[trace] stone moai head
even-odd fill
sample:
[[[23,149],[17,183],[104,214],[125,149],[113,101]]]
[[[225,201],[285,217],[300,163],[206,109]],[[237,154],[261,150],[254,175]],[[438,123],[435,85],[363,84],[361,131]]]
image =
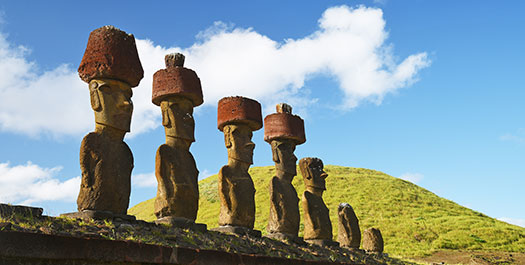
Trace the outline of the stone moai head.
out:
[[[132,94],[131,87],[137,87],[143,76],[143,69],[141,65],[135,43],[134,36],[118,29],[112,26],[104,26],[91,32],[83,58],[78,69],[79,77],[89,85],[91,105],[95,113],[95,122],[100,125],[111,127],[120,131],[129,132],[133,107],[131,99]]]
[[[236,96],[238,97],[226,97],[221,99],[218,104],[218,129],[224,133],[225,144],[228,151],[228,155],[229,159],[233,159],[244,163],[253,164],[253,152],[255,145],[251,140],[253,131],[259,130],[262,126],[262,122],[261,105],[256,101],[248,98]]]
[[[162,113],[162,123],[165,128],[165,133],[167,137],[173,137],[181,139],[187,142],[188,146],[195,141],[194,134],[194,129],[193,108],[203,103],[203,97],[200,79],[193,70],[183,67],[185,56],[179,53],[165,55],[165,61],[166,69],[162,69],[156,72],[153,77],[152,96],[152,102],[156,105],[161,107]]]
[[[285,175],[295,176],[297,174],[296,169],[296,164],[297,158],[294,154],[296,145],[303,144],[306,140],[304,126],[304,121],[298,116],[292,114],[292,108],[289,104],[281,103],[276,106],[276,113],[266,116],[264,120],[264,140],[270,144],[272,149],[272,156],[279,177],[279,171],[286,173]]]
[[[307,190],[313,193],[318,193],[322,194],[322,193],[326,188],[325,180],[329,175],[322,169],[324,168],[322,160],[318,158],[306,157],[308,158],[302,158],[299,162],[299,166],[302,174],[306,189]]]

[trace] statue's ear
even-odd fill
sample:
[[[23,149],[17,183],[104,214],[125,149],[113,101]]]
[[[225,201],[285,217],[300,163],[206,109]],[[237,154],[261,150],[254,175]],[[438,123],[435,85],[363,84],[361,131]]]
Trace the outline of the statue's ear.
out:
[[[272,141],[272,157],[274,162],[276,163],[280,163],[280,161],[277,149],[278,148],[278,144],[277,141]]]
[[[164,102],[161,102],[162,120],[162,125],[165,126],[169,126],[170,122],[168,107],[168,102],[162,101]]]
[[[231,139],[232,135],[231,134],[231,130],[230,126],[225,126],[223,129],[225,139],[224,137],[226,148],[230,148],[232,145]]]
[[[102,107],[101,105],[99,96],[98,91],[98,85],[95,81],[91,81],[89,85],[90,97],[91,105],[93,110],[96,111],[100,111]]]

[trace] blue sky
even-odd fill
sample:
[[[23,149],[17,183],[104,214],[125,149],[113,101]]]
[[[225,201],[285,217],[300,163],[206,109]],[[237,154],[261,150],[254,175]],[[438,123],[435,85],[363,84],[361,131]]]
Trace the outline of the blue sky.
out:
[[[135,110],[132,122],[132,133],[125,138],[134,155],[133,186],[130,206],[156,195],[156,183],[153,175],[155,150],[164,142],[164,133],[160,121],[160,109],[151,103],[151,75],[163,66],[163,56],[170,52],[182,52],[187,55],[186,66],[195,70],[202,80],[205,104],[196,109],[196,141],[191,148],[202,178],[215,173],[228,161],[222,135],[216,128],[216,101],[223,96],[240,95],[258,99],[263,105],[264,116],[274,111],[275,103],[288,101],[305,120],[307,142],[297,147],[297,157],[318,156],[327,164],[376,169],[396,177],[405,178],[443,197],[496,218],[525,226],[525,74],[525,33],[525,5],[520,1],[384,1],[260,1],[254,4],[246,1],[202,1],[137,3],[90,1],[89,5],[80,5],[67,1],[0,1],[0,202],[43,206],[49,214],[55,215],[75,210],[80,175],[78,155],[81,138],[95,127],[87,87],[76,74],[90,31],[105,25],[113,25],[135,35],[145,77],[134,91]],[[270,149],[261,130],[254,133],[255,150],[254,166],[272,165]]]

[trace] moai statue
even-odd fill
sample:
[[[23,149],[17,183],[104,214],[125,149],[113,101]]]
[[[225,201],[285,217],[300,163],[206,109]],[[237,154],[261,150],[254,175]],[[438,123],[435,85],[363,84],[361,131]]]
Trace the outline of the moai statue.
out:
[[[222,232],[260,236],[260,231],[253,230],[255,218],[255,191],[254,184],[248,172],[250,165],[253,164],[253,152],[255,145],[251,140],[253,131],[260,129],[262,125],[261,105],[256,101],[248,98],[240,97],[225,97],[218,102],[218,129],[224,133],[224,139],[228,154],[228,164],[222,167],[218,175],[218,183],[221,207],[220,206],[219,223],[220,227],[213,229],[213,230]]]
[[[293,115],[291,106],[281,103],[276,106],[277,113],[271,114],[265,117],[264,122],[264,129],[265,133],[264,140],[270,144],[272,149],[272,156],[275,163],[276,175],[271,179],[269,187],[270,195],[270,211],[267,229],[269,237],[280,240],[298,241],[298,234],[300,222],[299,205],[299,199],[296,191],[292,184],[293,179],[297,173],[296,168],[297,157],[294,154],[295,146],[306,142],[304,126],[304,122],[299,116]]]
[[[339,244],[343,247],[354,248],[358,249],[360,245],[361,238],[361,234],[359,226],[359,222],[357,217],[352,207],[347,203],[341,203],[338,208],[339,225],[338,230],[338,240]]]
[[[200,80],[193,70],[183,67],[185,57],[181,53],[176,54],[169,54],[165,56],[166,69],[162,69],[156,72],[153,77],[152,102],[156,105],[161,107],[162,115],[162,123],[165,128],[166,142],[159,147],[156,154],[156,160],[155,173],[158,183],[157,195],[155,199],[154,212],[158,219],[156,223],[164,223],[191,228],[197,216],[199,199],[198,180],[198,172],[193,155],[188,151],[194,140],[194,129],[193,108],[203,103],[203,98]]]
[[[370,229],[366,229],[363,233],[363,249],[367,251],[367,252],[371,252],[382,253],[384,249],[384,243],[380,230],[376,228],[368,228]]]
[[[80,151],[80,164],[82,177],[80,190],[77,202],[79,212],[104,212],[123,215],[127,214],[131,185],[130,180],[133,167],[133,156],[128,146],[123,140],[125,134],[130,131],[130,127],[133,105],[131,100],[132,92],[131,88],[138,86],[140,81],[143,77],[143,69],[137,53],[134,36],[111,26],[105,26],[91,32],[85,53],[78,69],[80,78],[89,84],[91,105],[95,115],[95,131],[86,135],[82,141]]]
[[[329,216],[329,211],[322,198],[322,194],[326,189],[325,180],[328,175],[323,171],[323,162],[318,158],[307,157],[300,160],[299,165],[305,184],[305,190],[302,197],[302,204],[304,215],[304,240],[310,243],[325,246],[329,246],[338,245],[338,243],[332,241],[332,225]]]

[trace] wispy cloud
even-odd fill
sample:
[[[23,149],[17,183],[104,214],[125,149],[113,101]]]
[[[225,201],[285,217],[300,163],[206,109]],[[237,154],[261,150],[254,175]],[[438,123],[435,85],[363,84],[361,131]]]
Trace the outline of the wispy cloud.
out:
[[[31,204],[36,202],[49,201],[55,201],[74,202],[78,194],[80,186],[80,177],[71,178],[64,181],[59,180],[57,176],[62,167],[47,168],[43,168],[28,161],[27,164],[12,166],[8,163],[0,163],[0,202],[6,203],[23,204]]]
[[[502,135],[498,138],[502,141],[506,141],[513,142],[521,144],[525,144],[525,128],[519,128],[516,133],[510,134],[512,133],[507,133],[503,135]]]
[[[132,178],[132,185],[138,187],[157,187],[157,181],[154,172],[150,172],[152,173],[146,173],[142,174],[132,175],[131,180]]]
[[[304,87],[305,82],[314,76],[323,76],[334,79],[338,85],[337,89],[343,93],[342,101],[330,103],[343,111],[354,108],[363,102],[381,103],[385,96],[417,81],[417,72],[431,64],[425,52],[411,55],[397,63],[391,46],[386,42],[387,36],[382,10],[377,8],[338,6],[327,9],[318,21],[318,29],[307,36],[297,39],[273,40],[251,28],[241,28],[218,22],[198,35],[195,44],[187,48],[157,46],[150,40],[137,40],[137,46],[145,73],[145,77],[134,91],[134,110],[131,136],[145,132],[160,126],[160,110],[151,103],[151,86],[153,73],[164,66],[163,58],[166,53],[181,52],[187,56],[187,67],[195,69],[202,81],[205,105],[214,106],[219,99],[225,96],[238,95],[254,98],[266,106],[272,106],[276,103],[286,101],[295,106],[299,113],[306,110],[307,105],[316,101]],[[39,73],[37,63],[27,60],[28,49],[8,42],[5,35],[0,32],[0,129],[35,136],[43,134],[60,135],[81,135],[94,127],[87,86],[78,77],[73,65],[64,64],[51,71]],[[267,113],[272,108],[265,108]]]
[[[424,175],[419,173],[412,173],[409,172],[402,174],[399,178],[413,183],[416,184],[420,182],[424,177]]]
[[[216,173],[214,173],[206,169],[205,169],[199,172],[199,174],[198,179],[201,180],[207,178],[212,175]]]
[[[525,228],[525,219],[509,218],[505,217],[496,218],[499,220],[511,224],[516,225]]]

